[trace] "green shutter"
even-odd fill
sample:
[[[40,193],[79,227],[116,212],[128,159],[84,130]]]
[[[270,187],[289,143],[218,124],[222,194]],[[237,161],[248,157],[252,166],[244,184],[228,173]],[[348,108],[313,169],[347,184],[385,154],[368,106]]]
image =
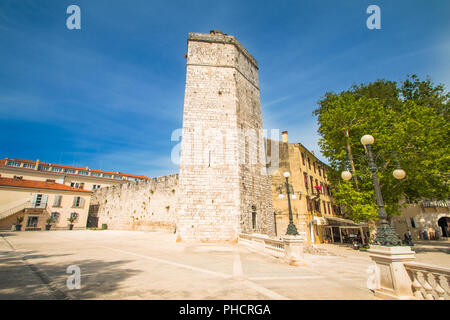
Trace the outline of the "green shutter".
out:
[[[33,197],[32,203],[32,207],[35,208],[36,206],[36,202],[38,194],[34,194]]]
[[[43,208],[46,208],[48,197],[48,195],[42,195],[41,206],[39,207]]]

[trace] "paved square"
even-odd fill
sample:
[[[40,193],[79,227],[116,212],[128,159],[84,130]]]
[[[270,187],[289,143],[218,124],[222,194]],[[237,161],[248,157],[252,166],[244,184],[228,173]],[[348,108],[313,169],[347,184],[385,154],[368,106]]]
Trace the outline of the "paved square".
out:
[[[240,299],[375,299],[374,295],[366,286],[368,266],[372,264],[367,254],[351,254],[343,250],[346,254],[327,256],[304,255],[308,266],[300,267],[289,266],[274,258],[255,253],[243,245],[195,244],[175,243],[174,235],[162,233],[151,233],[128,231],[85,231],[2,232],[0,246],[0,299]],[[65,271],[71,264],[81,268],[81,290],[68,290],[66,283],[69,276]]]

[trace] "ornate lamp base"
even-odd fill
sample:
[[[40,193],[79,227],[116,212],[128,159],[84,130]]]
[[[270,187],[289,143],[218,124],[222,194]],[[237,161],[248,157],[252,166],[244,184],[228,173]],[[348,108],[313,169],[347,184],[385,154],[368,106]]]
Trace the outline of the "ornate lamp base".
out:
[[[290,222],[287,229],[286,235],[299,235],[299,234],[295,225],[291,222]]]
[[[378,245],[385,246],[403,246],[402,241],[395,231],[390,225],[386,224],[381,224],[383,225],[378,226],[376,236],[374,243]]]

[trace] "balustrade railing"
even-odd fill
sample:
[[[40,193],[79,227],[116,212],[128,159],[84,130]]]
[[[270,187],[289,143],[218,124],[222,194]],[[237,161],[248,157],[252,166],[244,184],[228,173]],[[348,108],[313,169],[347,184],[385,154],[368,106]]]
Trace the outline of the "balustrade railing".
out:
[[[250,246],[258,250],[273,256],[278,257],[283,257],[285,253],[284,252],[285,248],[284,247],[284,242],[281,240],[273,239],[266,237],[258,235],[246,234],[239,234],[239,242]]]
[[[409,262],[404,264],[405,268],[411,278],[413,295],[416,299],[423,300],[450,300],[450,269],[442,267],[423,264],[413,262]]]

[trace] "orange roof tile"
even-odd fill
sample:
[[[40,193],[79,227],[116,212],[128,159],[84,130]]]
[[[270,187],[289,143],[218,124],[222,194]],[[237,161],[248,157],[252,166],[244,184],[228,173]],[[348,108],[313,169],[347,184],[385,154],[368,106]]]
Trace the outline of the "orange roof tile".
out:
[[[72,191],[92,193],[92,191],[76,188],[54,182],[28,180],[9,178],[0,177],[0,186],[5,186],[18,187],[27,188],[48,189],[53,190]]]

